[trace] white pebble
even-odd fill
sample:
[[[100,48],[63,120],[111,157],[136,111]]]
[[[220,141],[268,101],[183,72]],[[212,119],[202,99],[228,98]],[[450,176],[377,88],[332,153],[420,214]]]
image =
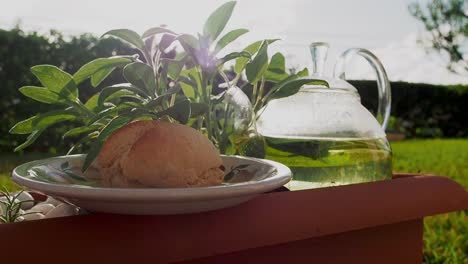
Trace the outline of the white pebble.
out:
[[[25,221],[33,220],[37,220],[45,218],[45,215],[40,213],[33,213],[31,214],[27,214],[22,216]]]
[[[16,222],[21,222],[25,220],[23,216],[20,216],[16,218],[15,221]]]
[[[57,200],[57,199],[54,198],[49,196],[44,203],[48,203],[54,205],[54,206],[58,206],[58,205],[62,204],[62,202]]]
[[[20,193],[17,198],[20,201],[28,201],[21,204],[21,209],[26,210],[27,210],[33,207],[34,205],[34,198],[27,192],[24,191]],[[13,195],[13,196],[18,194],[18,192],[15,193],[11,195]]]
[[[52,218],[68,216],[77,215],[78,211],[76,207],[66,204],[62,203],[53,209],[48,212],[45,216],[45,218]]]
[[[55,208],[55,206],[51,204],[47,203],[40,203],[36,205],[29,210],[27,211],[29,212],[33,212],[40,213],[45,215],[46,214],[50,211]]]

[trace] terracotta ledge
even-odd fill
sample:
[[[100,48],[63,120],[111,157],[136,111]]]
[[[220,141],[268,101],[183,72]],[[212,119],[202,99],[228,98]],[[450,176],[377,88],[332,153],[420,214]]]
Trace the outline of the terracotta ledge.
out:
[[[468,192],[454,181],[444,177],[432,176],[397,175],[394,180],[302,191],[268,193],[237,207],[211,212],[187,215],[161,216],[131,216],[100,214],[61,218],[3,225],[0,226],[0,245],[3,257],[12,258],[25,249],[21,246],[24,241],[33,245],[40,245],[46,240],[53,244],[54,252],[60,252],[60,256],[71,256],[83,253],[89,261],[94,257],[115,261],[131,256],[134,261],[153,260],[160,262],[174,262],[206,257],[304,240],[420,219],[426,216],[444,213],[468,208]],[[50,258],[49,253],[38,247],[28,247],[28,255],[23,257],[33,260]]]

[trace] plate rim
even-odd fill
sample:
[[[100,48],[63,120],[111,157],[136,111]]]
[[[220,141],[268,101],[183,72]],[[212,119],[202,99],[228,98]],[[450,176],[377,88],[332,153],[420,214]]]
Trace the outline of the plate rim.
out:
[[[18,172],[18,170],[31,165],[42,161],[60,159],[78,158],[87,154],[76,154],[65,156],[58,156],[27,162],[16,167],[12,172],[12,180],[19,185],[48,194],[56,195],[61,197],[75,199],[94,199],[102,201],[173,201],[202,200],[237,197],[258,194],[266,192],[282,186],[291,180],[292,176],[291,170],[285,165],[278,162],[265,159],[254,158],[235,155],[219,155],[222,157],[247,160],[268,165],[276,169],[275,175],[259,181],[245,182],[238,184],[201,187],[175,188],[120,188],[90,187],[90,186],[56,183],[50,183],[39,181],[21,176]]]

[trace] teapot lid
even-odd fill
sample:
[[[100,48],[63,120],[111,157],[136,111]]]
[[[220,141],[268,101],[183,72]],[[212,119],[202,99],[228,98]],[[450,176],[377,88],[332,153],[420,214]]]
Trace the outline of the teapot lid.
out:
[[[332,77],[328,77],[323,74],[324,67],[327,57],[329,46],[329,44],[325,42],[314,42],[309,45],[312,61],[312,73],[311,78],[318,79],[325,81],[329,84],[329,88],[334,89],[344,90],[357,93],[357,89],[349,83],[342,79]],[[324,88],[324,86],[320,85],[304,85],[303,88]]]

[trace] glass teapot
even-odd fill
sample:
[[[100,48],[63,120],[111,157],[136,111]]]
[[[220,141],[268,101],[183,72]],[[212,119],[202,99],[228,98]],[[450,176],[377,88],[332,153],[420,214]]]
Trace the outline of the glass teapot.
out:
[[[264,137],[267,145],[265,158],[281,162],[290,167],[293,172],[293,178],[288,187],[293,190],[315,188],[389,179],[392,175],[390,146],[386,138],[385,129],[390,115],[390,85],[383,67],[379,60],[370,51],[363,49],[349,49],[342,54],[335,66],[334,73],[335,78],[323,76],[323,69],[327,56],[328,44],[322,42],[311,44],[310,48],[313,62],[313,74],[309,78],[324,80],[328,83],[329,87],[321,85],[304,85],[295,95],[270,101],[265,107],[258,118],[257,125],[258,132]],[[379,92],[379,104],[376,118],[361,104],[359,95],[355,87],[345,81],[345,66],[347,61],[356,55],[363,56],[371,65],[376,72]]]

